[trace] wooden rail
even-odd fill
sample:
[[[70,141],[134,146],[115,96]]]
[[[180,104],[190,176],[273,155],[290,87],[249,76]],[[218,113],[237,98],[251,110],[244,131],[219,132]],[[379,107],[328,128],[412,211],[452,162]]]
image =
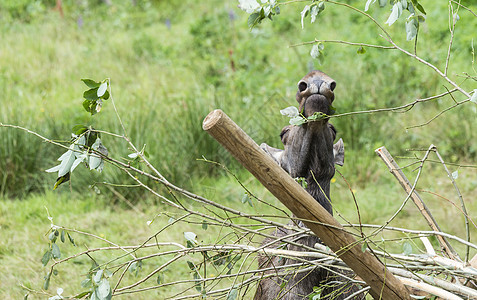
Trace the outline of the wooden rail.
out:
[[[374,299],[397,300],[410,300],[409,292],[401,282],[389,272],[383,264],[368,251],[362,252],[361,244],[350,233],[346,232],[339,222],[330,214],[297,183],[238,126],[221,110],[214,110],[204,119],[203,128],[225,148],[273,194],[278,199],[299,218],[310,221],[305,223],[310,229],[371,287],[370,292]]]

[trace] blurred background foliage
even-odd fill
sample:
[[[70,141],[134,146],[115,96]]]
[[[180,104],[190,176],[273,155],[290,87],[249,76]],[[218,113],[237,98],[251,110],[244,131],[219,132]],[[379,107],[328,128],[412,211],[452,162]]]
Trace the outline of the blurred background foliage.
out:
[[[397,51],[366,48],[366,54],[357,54],[358,47],[325,43],[323,65],[309,56],[311,45],[289,46],[316,39],[347,41],[386,45],[377,28],[360,14],[328,3],[315,24],[306,23],[303,31],[300,22],[300,12],[305,4],[300,2],[282,7],[281,14],[251,30],[247,26],[247,14],[238,9],[236,1],[63,0],[60,11],[55,0],[2,0],[0,4],[0,122],[24,126],[54,140],[68,141],[72,126],[92,124],[95,128],[123,134],[110,103],[106,102],[102,113],[92,117],[81,108],[84,86],[80,78],[100,80],[110,76],[113,95],[131,138],[140,149],[144,143],[157,169],[173,183],[188,188],[207,177],[213,178],[224,175],[218,168],[197,160],[203,156],[225,164],[238,173],[242,169],[200,126],[210,109],[221,108],[258,143],[280,146],[279,132],[289,121],[278,113],[280,109],[295,104],[296,82],[311,69],[321,69],[337,81],[335,106],[338,113],[397,106],[447,91],[449,85],[430,69]],[[385,145],[392,154],[409,156],[408,148],[427,148],[431,143],[436,145],[446,161],[462,163],[475,161],[477,153],[476,106],[471,103],[453,109],[426,126],[406,130],[409,126],[422,124],[455,102],[448,96],[416,107],[405,113],[386,113],[364,114],[332,119],[346,147],[346,166],[343,171],[350,181],[357,185],[372,184],[385,169],[374,155],[375,148]],[[2,129],[0,133],[0,197],[22,198],[30,193],[52,188],[56,177],[43,171],[55,164],[62,151],[22,131]],[[444,68],[449,38],[447,1],[422,0],[428,16],[419,33],[417,54],[440,68]],[[473,43],[477,19],[467,11],[460,10],[448,74],[468,91],[476,85],[457,77],[465,72],[475,75],[473,60]],[[72,176],[72,189],[80,191],[93,182],[130,183],[129,177],[114,168],[106,167],[102,174],[90,175],[83,169]],[[412,51],[415,42],[407,42],[402,18],[391,27],[385,26],[400,46]],[[122,142],[104,135],[103,141],[114,158],[126,157],[132,151]],[[383,8],[373,5],[368,13],[383,23],[388,18],[390,6]],[[134,200],[143,196],[144,191],[137,189],[120,189],[124,197]],[[349,0],[348,3],[363,9],[366,1]],[[469,0],[461,3],[476,11],[477,4]],[[107,189],[101,189],[109,198],[116,199]],[[60,190],[69,191],[65,184]]]

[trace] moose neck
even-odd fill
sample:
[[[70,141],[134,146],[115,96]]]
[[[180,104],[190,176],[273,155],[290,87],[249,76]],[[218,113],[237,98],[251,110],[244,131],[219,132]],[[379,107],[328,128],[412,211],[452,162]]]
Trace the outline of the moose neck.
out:
[[[306,156],[306,176],[307,186],[306,191],[317,201],[332,215],[332,206],[330,200],[330,182],[335,172],[333,150],[333,138],[326,122],[324,123],[313,122],[313,123],[304,124],[304,142],[303,146],[309,150]]]

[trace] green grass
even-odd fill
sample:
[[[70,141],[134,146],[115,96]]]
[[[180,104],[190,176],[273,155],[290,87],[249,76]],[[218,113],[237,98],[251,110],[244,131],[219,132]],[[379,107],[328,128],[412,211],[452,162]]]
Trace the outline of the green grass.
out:
[[[81,96],[85,88],[80,78],[100,79],[110,77],[115,98],[129,134],[139,147],[146,143],[154,164],[171,180],[181,185],[186,185],[211,171],[194,160],[203,156],[237,166],[227,153],[201,130],[201,121],[210,110],[220,107],[257,141],[279,146],[279,129],[288,123],[279,113],[280,109],[294,104],[295,83],[312,67],[322,69],[338,81],[335,105],[338,113],[402,105],[413,100],[444,92],[446,84],[436,73],[422,64],[395,51],[381,51],[371,48],[363,55],[356,54],[356,47],[326,43],[324,64],[320,65],[309,57],[310,46],[288,48],[288,45],[315,39],[338,39],[383,44],[373,25],[365,22],[364,17],[330,4],[315,24],[308,24],[302,31],[298,18],[299,4],[286,6],[273,22],[266,21],[251,33],[246,26],[246,14],[236,8],[235,1],[181,5],[158,3],[147,6],[148,0],[134,7],[130,4],[78,6],[65,1],[65,18],[60,18],[57,12],[47,10],[26,22],[14,18],[0,26],[0,35],[4,45],[0,54],[1,122],[24,125],[52,139],[67,140],[72,126],[79,124],[91,124],[96,128],[121,133],[121,129],[108,102],[102,114],[93,118],[81,109]],[[432,143],[438,146],[447,160],[454,162],[474,160],[477,152],[474,141],[477,137],[472,125],[476,115],[471,105],[464,105],[445,114],[427,126],[410,129],[406,127],[423,123],[454,102],[450,97],[418,106],[404,114],[388,113],[359,115],[332,120],[344,140],[354,172],[352,180],[366,185],[370,179],[366,171],[374,148],[384,145],[401,156],[409,148],[426,148]],[[0,182],[2,195],[19,198],[52,185],[52,179],[41,172],[54,163],[60,152],[24,134],[2,129],[0,148]],[[447,43],[447,22],[446,5],[422,2],[429,7],[429,14],[419,40],[419,55],[443,69],[447,48],[440,45]],[[471,40],[476,22],[472,15],[463,12],[455,39],[449,73],[452,79],[461,81],[457,76],[463,72],[473,73]],[[387,29],[401,45],[410,50],[414,44],[404,41],[402,20]],[[116,157],[123,157],[130,152],[120,143],[106,138],[105,144]],[[386,11],[373,6],[370,13],[383,22],[387,17]],[[118,172],[113,172],[105,178],[114,182],[129,180]],[[473,88],[471,80],[461,83],[464,88]],[[82,28],[76,24],[80,15],[83,21]],[[168,19],[171,23],[170,29],[165,25]]]
[[[358,55],[355,47],[326,43],[324,64],[320,65],[309,57],[311,46],[287,47],[317,38],[384,44],[373,25],[366,23],[362,16],[329,4],[314,24],[305,23],[305,30],[301,29],[299,14],[303,5],[299,3],[284,7],[281,14],[250,32],[246,26],[247,15],[236,8],[236,1],[214,1],[180,4],[144,0],[134,7],[129,2],[110,6],[85,2],[81,5],[64,0],[65,19],[38,1],[26,10],[26,2],[6,1],[0,9],[0,40],[0,122],[25,126],[51,139],[62,141],[69,140],[71,128],[77,124],[91,124],[96,128],[123,134],[110,103],[106,103],[102,112],[92,118],[81,109],[83,86],[80,78],[111,79],[113,95],[130,137],[140,149],[144,143],[153,163],[171,182],[191,189],[219,203],[256,214],[277,213],[269,207],[255,202],[254,208],[240,202],[244,191],[220,168],[197,160],[203,156],[228,165],[261,199],[280,206],[231,156],[201,129],[201,122],[210,110],[220,107],[255,140],[275,146],[281,145],[278,134],[288,121],[278,113],[280,109],[294,104],[295,84],[311,67],[321,69],[338,81],[335,105],[339,113],[395,106],[443,92],[450,86],[435,73],[418,62],[395,51],[379,51],[368,47],[365,55]],[[107,165],[101,175],[78,168],[72,178],[71,193],[67,184],[51,193],[56,177],[43,171],[55,164],[62,151],[22,131],[0,128],[0,226],[4,237],[0,242],[0,262],[9,271],[1,273],[2,299],[19,298],[24,293],[19,284],[39,291],[46,271],[39,262],[47,246],[46,232],[49,227],[45,205],[57,224],[98,234],[121,244],[139,243],[165,225],[170,217],[163,215],[150,228],[145,223],[158,213],[176,213],[161,205],[142,189],[113,188],[129,201],[135,204],[141,213],[132,210],[106,186],[100,184],[101,195],[84,188],[94,182],[133,184],[127,175]],[[393,155],[410,156],[409,148],[427,149],[433,143],[447,162],[475,165],[476,151],[475,108],[472,103],[453,109],[426,126],[408,129],[412,125],[422,124],[453,103],[452,97],[445,98],[417,106],[407,113],[368,114],[332,119],[346,146],[346,164],[341,170],[356,192],[362,223],[383,224],[405,199],[405,194],[373,152],[384,144]],[[418,188],[440,194],[443,198],[420,192],[445,232],[465,237],[462,215],[449,201],[459,204],[454,191],[440,165],[427,167]],[[418,55],[442,69],[445,63],[448,39],[447,4],[420,0],[429,14],[419,36]],[[475,37],[476,18],[461,10],[448,75],[459,83],[462,72],[473,73],[471,40]],[[82,278],[91,264],[86,258],[64,266],[52,281],[50,290],[62,286],[67,294],[80,290],[79,279],[69,285],[72,278]],[[348,220],[358,222],[355,205],[345,183],[337,176],[331,193],[335,208]],[[471,217],[477,205],[473,199],[477,186],[474,169],[451,166],[451,171],[459,171],[458,182]],[[428,226],[409,202],[403,212],[391,225],[425,230]],[[213,240],[221,231],[211,226],[206,233],[198,225],[182,224],[181,230],[167,230],[162,241],[184,242],[183,231],[192,230]],[[132,152],[124,142],[103,135],[111,156],[119,159]],[[414,44],[405,41],[403,19],[387,29],[409,51]],[[166,275],[170,278],[192,277],[185,262]],[[388,9],[380,10],[376,4],[369,13],[383,23],[387,19]],[[93,240],[75,236],[83,247],[105,246]],[[73,254],[77,249],[65,244],[63,254]],[[461,84],[467,90],[475,88],[475,83],[469,80]],[[156,296],[170,295],[171,289],[151,292]],[[393,243],[390,249],[400,252],[401,243]],[[358,7],[365,7],[363,1],[354,1]],[[153,267],[144,265],[143,275]],[[77,23],[80,15],[83,21],[82,28]],[[406,169],[411,179],[416,174]],[[411,160],[399,160],[403,166]],[[466,3],[475,11],[475,4]],[[461,254],[465,250],[455,245]],[[386,232],[386,238],[395,236]]]

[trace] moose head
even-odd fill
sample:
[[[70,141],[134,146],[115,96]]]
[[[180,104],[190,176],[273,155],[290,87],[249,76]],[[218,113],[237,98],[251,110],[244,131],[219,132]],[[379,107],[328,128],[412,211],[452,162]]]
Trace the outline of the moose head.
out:
[[[298,126],[290,125],[283,128],[280,136],[285,150],[273,148],[264,143],[260,147],[274,158],[276,162],[294,178],[304,177],[308,184],[307,191],[326,209],[332,214],[331,204],[329,200],[330,181],[335,172],[334,164],[343,165],[344,159],[344,145],[341,139],[333,145],[336,135],[336,131],[333,125],[328,122],[329,118],[321,118]],[[337,84],[331,77],[320,71],[312,71],[299,81],[296,97],[299,107],[299,111],[303,117],[307,118],[318,112],[328,115],[333,113],[334,90]]]

